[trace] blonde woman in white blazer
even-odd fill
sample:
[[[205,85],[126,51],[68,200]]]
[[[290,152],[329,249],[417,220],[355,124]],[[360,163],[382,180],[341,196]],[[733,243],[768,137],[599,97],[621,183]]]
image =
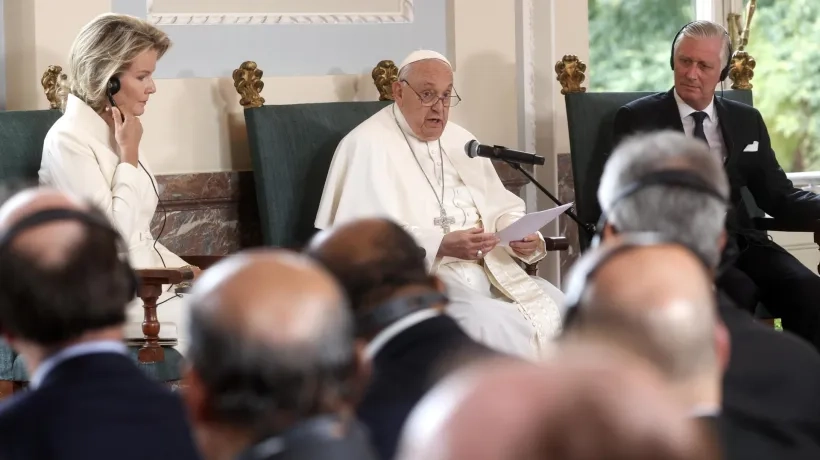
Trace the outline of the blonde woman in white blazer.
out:
[[[150,231],[150,224],[158,204],[158,187],[140,148],[143,130],[139,117],[144,113],[146,104],[156,89],[152,77],[157,62],[169,48],[170,42],[166,34],[147,22],[127,15],[105,14],[94,19],[82,29],[72,45],[64,91],[64,114],[46,135],[39,177],[41,183],[87,198],[103,210],[128,243],[130,263],[136,268],[181,267],[189,265],[155,240]],[[164,302],[157,310],[161,325],[160,338],[175,338],[180,342],[178,348],[184,352],[188,337],[183,323],[185,302],[167,288],[158,303]],[[128,309],[126,338],[142,338],[141,327],[144,311],[138,298]]]

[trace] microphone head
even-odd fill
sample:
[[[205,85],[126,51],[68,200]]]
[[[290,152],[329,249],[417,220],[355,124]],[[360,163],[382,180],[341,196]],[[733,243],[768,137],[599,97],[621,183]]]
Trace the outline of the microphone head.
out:
[[[474,158],[478,156],[478,150],[479,144],[477,140],[474,139],[469,141],[469,142],[465,144],[465,152],[469,158]]]

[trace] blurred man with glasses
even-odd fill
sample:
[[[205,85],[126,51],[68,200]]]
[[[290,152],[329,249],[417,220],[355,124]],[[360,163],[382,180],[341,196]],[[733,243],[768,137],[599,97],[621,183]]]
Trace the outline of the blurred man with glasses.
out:
[[[428,270],[444,281],[450,301],[448,311],[472,337],[499,351],[534,359],[550,348],[552,339],[560,328],[563,293],[543,279],[529,276],[516,261],[535,263],[546,255],[543,237],[538,232],[503,246],[495,234],[525,214],[525,204],[521,198],[505,189],[490,159],[468,157],[464,152],[465,145],[476,137],[462,127],[448,121],[450,109],[462,101],[453,85],[453,69],[445,56],[433,51],[422,50],[411,53],[399,66],[398,79],[391,85],[395,103],[386,107],[354,129],[339,144],[333,158],[315,224],[317,228],[324,230],[359,218],[380,217],[392,219],[413,235],[417,242],[425,251]]]

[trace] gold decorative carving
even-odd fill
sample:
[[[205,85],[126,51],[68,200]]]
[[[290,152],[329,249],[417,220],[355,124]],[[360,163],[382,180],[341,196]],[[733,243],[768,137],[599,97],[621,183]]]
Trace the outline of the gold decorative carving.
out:
[[[557,62],[555,66],[555,70],[557,75],[557,81],[559,81],[562,87],[561,94],[565,95],[570,93],[585,92],[587,88],[580,85],[585,81],[585,72],[587,68],[586,64],[575,55],[564,55],[562,60]]]
[[[41,84],[44,90],[46,97],[50,104],[50,109],[61,109],[62,104],[58,95],[58,92],[61,82],[68,77],[62,72],[62,66],[50,65],[44,73],[41,79]]]
[[[241,64],[239,68],[234,70],[232,75],[234,82],[234,87],[241,97],[240,101],[240,105],[245,108],[252,108],[264,106],[265,100],[260,94],[264,86],[262,79],[263,71],[259,69],[254,61],[246,61]]]
[[[751,90],[753,87],[751,80],[754,75],[754,69],[756,65],[755,59],[745,51],[736,51],[733,55],[730,69],[729,76],[733,83],[731,87],[733,89],[744,90]]]
[[[375,85],[379,92],[379,101],[385,101],[394,100],[392,92],[392,84],[398,80],[398,68],[392,60],[382,60],[374,68],[371,74]]]
[[[750,90],[754,87],[750,82],[754,75],[754,70],[756,63],[753,57],[749,55],[745,49],[748,44],[749,40],[751,22],[757,7],[757,0],[749,0],[745,13],[745,20],[743,25],[741,21],[742,15],[735,13],[730,13],[727,18],[729,29],[729,33],[734,51],[731,61],[729,76],[733,83],[731,89]]]

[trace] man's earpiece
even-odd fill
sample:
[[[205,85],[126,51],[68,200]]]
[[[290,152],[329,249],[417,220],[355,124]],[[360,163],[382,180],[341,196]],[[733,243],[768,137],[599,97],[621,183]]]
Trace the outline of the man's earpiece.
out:
[[[110,103],[112,107],[116,107],[116,104],[113,98],[114,95],[120,90],[121,86],[120,81],[118,77],[114,76],[108,81],[107,86],[107,95]]]

